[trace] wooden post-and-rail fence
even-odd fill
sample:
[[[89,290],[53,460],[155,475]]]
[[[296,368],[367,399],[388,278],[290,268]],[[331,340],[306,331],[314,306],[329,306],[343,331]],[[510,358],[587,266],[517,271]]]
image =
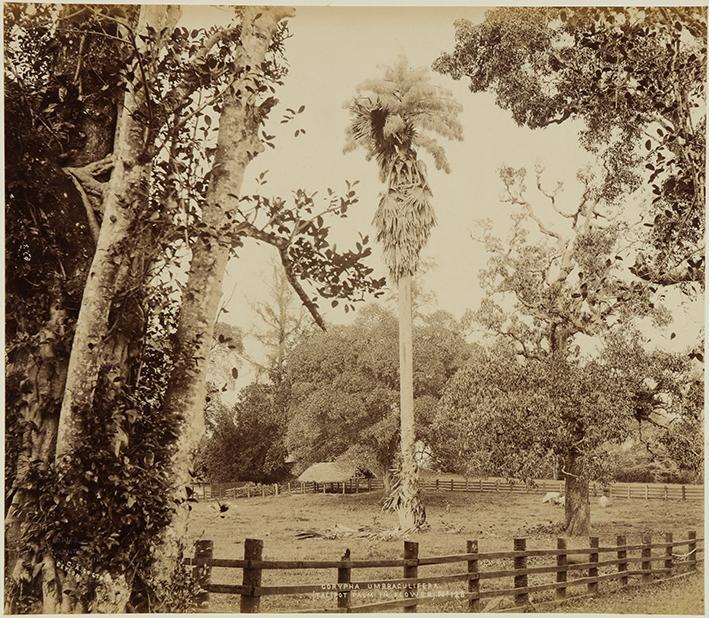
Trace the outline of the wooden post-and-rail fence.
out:
[[[340,560],[264,560],[262,540],[245,539],[243,559],[214,558],[212,541],[197,541],[194,558],[185,558],[185,564],[193,567],[194,578],[203,590],[199,600],[203,608],[209,604],[209,594],[225,594],[240,595],[241,613],[259,613],[262,598],[274,595],[300,595],[317,593],[326,600],[332,598],[331,607],[302,610],[303,598],[295,600],[288,611],[317,612],[362,612],[383,611],[399,608],[406,612],[416,612],[419,603],[439,600],[443,597],[467,600],[468,611],[480,611],[482,599],[510,598],[511,606],[498,609],[522,609],[528,607],[535,594],[534,604],[553,602],[537,596],[543,593],[552,593],[557,601],[568,599],[567,590],[579,586],[588,595],[599,595],[599,583],[616,580],[620,586],[628,586],[630,577],[640,577],[639,585],[695,572],[703,558],[703,540],[692,530],[682,539],[674,540],[672,533],[665,534],[662,542],[653,542],[650,535],[643,535],[637,544],[628,544],[625,536],[618,536],[616,545],[600,545],[598,537],[590,537],[586,548],[568,548],[566,539],[559,538],[555,549],[529,549],[524,538],[514,538],[512,551],[479,552],[478,540],[467,541],[466,553],[429,557],[420,557],[418,543],[404,541],[403,558],[352,560],[348,548]],[[263,585],[263,571],[334,569],[333,579],[308,584]],[[384,579],[355,578],[353,571],[372,568],[401,568],[400,575]],[[211,582],[215,569],[242,569],[241,583],[222,584]],[[420,572],[421,567],[459,563],[466,565],[451,574],[426,575]],[[480,568],[483,560],[507,561],[507,568]],[[371,603],[372,590],[398,597]],[[544,564],[537,561],[530,565],[527,558],[547,558],[554,561]],[[541,574],[544,583],[530,583],[530,575],[538,581]],[[580,571],[580,576],[570,577],[572,573]]]
[[[310,482],[293,481],[279,484],[249,485],[238,487],[227,487],[223,484],[198,484],[193,487],[193,494],[198,498],[250,498],[300,494],[333,493],[349,494],[369,492],[384,489],[382,480],[374,478],[353,478],[346,481],[334,482]],[[541,494],[551,491],[564,492],[564,482],[557,480],[535,480],[526,483],[520,480],[490,479],[474,479],[456,480],[452,478],[437,478],[433,479],[420,479],[419,485],[422,489],[432,491],[483,493],[510,493]],[[590,493],[592,497],[599,497],[604,494],[613,499],[674,500],[704,500],[704,485],[617,483],[604,486],[599,483],[590,483]]]

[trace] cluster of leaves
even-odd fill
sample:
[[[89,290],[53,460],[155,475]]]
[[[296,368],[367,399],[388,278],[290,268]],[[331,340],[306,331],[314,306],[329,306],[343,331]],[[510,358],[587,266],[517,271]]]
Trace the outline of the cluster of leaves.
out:
[[[246,195],[239,198],[244,206],[236,213],[235,230],[235,248],[241,246],[248,237],[268,243],[276,248],[290,283],[318,323],[323,327],[318,311],[318,299],[309,297],[300,284],[300,280],[312,284],[320,297],[334,299],[331,306],[336,307],[341,299],[345,300],[345,312],[354,311],[354,302],[363,300],[370,294],[381,295],[386,280],[373,276],[373,270],[364,260],[371,255],[368,236],[360,236],[353,250],[339,251],[329,238],[331,228],[327,218],[346,218],[351,208],[360,202],[355,189],[357,182],[345,181],[345,192],[341,195],[329,188],[322,204],[318,203],[317,192],[309,193],[300,188],[292,193],[291,202],[279,197],[268,197],[258,194]],[[260,177],[265,184],[265,173]]]
[[[637,424],[636,441],[644,446],[644,450],[650,461],[675,470],[677,475],[701,476],[703,465],[703,437],[704,382],[701,368],[694,365],[699,365],[685,354],[664,352],[659,350],[649,352],[644,349],[640,334],[632,330],[607,336],[602,359],[614,371],[614,378],[632,397],[632,418]]]
[[[660,283],[703,283],[704,189],[705,114],[706,34],[706,9],[690,7],[627,8],[623,7],[553,8],[502,8],[489,11],[481,25],[462,20],[455,23],[455,50],[438,57],[433,68],[457,79],[468,77],[471,91],[494,91],[499,107],[509,110],[520,125],[537,128],[576,119],[583,121],[581,140],[592,151],[598,152],[605,167],[607,198],[617,198],[640,184],[643,164],[649,171],[645,179],[652,194],[646,207],[651,219],[651,243],[639,256],[638,276]]]
[[[359,466],[383,474],[391,468],[398,450],[399,418],[398,412],[399,396],[398,327],[395,316],[381,309],[372,306],[360,314],[353,325],[338,327],[311,337],[296,347],[288,357],[287,367],[292,383],[292,396],[287,438],[288,450],[302,466],[341,457]],[[440,393],[449,377],[461,366],[467,356],[468,348],[454,320],[447,322],[435,318],[414,328],[414,385],[416,428],[419,439],[425,439],[430,418]]]
[[[605,447],[609,444],[622,442],[630,433],[632,397],[613,378],[612,370],[600,363],[592,362],[582,365],[554,356],[541,360],[520,360],[510,345],[500,345],[492,349],[478,348],[468,363],[446,385],[431,430],[433,451],[440,460],[469,474],[502,474],[519,478],[538,478],[540,468],[547,466],[550,453],[563,462],[572,454],[584,478],[606,478],[609,473]]]
[[[289,395],[277,391],[288,389],[286,381],[267,384],[252,384],[242,389],[238,401],[230,408],[221,403],[214,392],[209,398],[208,434],[200,448],[197,463],[199,473],[210,482],[223,482],[236,480],[269,483],[280,481],[287,477],[290,468],[286,463],[285,434],[287,423],[280,401]]]
[[[21,503],[20,515],[25,525],[24,548],[40,556],[49,553],[57,560],[70,565],[77,574],[77,595],[89,609],[98,580],[94,574],[109,573],[114,576],[122,575],[135,586],[136,595],[146,590],[151,580],[150,569],[162,530],[169,523],[175,506],[169,502],[169,480],[167,468],[177,436],[175,419],[164,418],[154,406],[157,391],[164,389],[165,381],[157,364],[147,363],[139,395],[129,395],[122,387],[103,378],[100,383],[95,405],[89,413],[81,415],[81,445],[62,461],[46,467],[36,464],[21,490],[33,498]],[[38,568],[27,576],[30,580],[40,572]]]

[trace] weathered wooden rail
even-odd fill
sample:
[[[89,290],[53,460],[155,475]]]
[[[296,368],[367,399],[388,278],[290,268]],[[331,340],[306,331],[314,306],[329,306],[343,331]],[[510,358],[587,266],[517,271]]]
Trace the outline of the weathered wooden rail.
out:
[[[567,589],[580,586],[590,595],[600,594],[599,583],[617,580],[621,587],[628,586],[630,577],[640,578],[642,584],[696,571],[703,560],[703,540],[690,530],[683,539],[674,540],[672,533],[666,533],[661,542],[653,542],[649,534],[642,535],[639,543],[628,543],[625,536],[617,536],[615,545],[600,545],[598,537],[590,537],[588,547],[568,548],[566,539],[559,538],[555,549],[528,549],[524,538],[514,538],[512,551],[479,552],[477,540],[468,541],[465,553],[421,558],[417,543],[405,541],[403,559],[352,560],[348,549],[340,560],[263,560],[263,540],[245,539],[243,559],[214,558],[212,541],[197,541],[194,557],[185,560],[204,591],[201,602],[208,606],[210,593],[240,595],[240,612],[258,613],[262,597],[276,595],[325,594],[334,607],[311,609],[299,609],[308,599],[296,599],[288,611],[317,612],[369,612],[401,608],[406,612],[415,612],[418,604],[448,598],[465,599],[469,612],[481,611],[481,600],[501,597],[512,599],[511,605],[500,610],[529,608],[532,595],[553,591],[556,601],[567,600]],[[333,569],[333,579],[308,584],[262,585],[263,571]],[[402,577],[378,579],[355,579],[352,571],[372,568],[401,568]],[[241,584],[212,583],[212,571],[217,568],[242,569]],[[461,563],[465,566],[457,572],[427,576],[419,574],[419,568],[435,565],[453,565]],[[354,602],[372,595],[372,591],[384,591],[395,598],[360,604]],[[553,581],[532,584],[528,581],[530,576],[554,575]],[[512,561],[511,568],[492,568],[488,561]],[[550,564],[529,565],[528,558],[554,559]],[[581,577],[569,578],[569,573],[584,572]],[[456,583],[465,584],[458,589],[445,587]]]
[[[354,478],[344,482],[321,483],[292,481],[288,483],[222,488],[218,491],[208,491],[206,486],[201,486],[199,490],[195,490],[197,497],[208,499],[213,497],[220,498],[245,498],[300,494],[325,493],[360,493],[383,489],[383,483],[380,479]],[[419,483],[422,489],[430,491],[520,493],[542,494],[551,491],[564,492],[564,482],[557,480],[535,480],[527,483],[502,479],[475,479],[459,480],[451,478],[423,479]],[[613,483],[605,487],[599,483],[591,483],[590,489],[592,496],[600,496],[605,493],[613,499],[704,500],[704,485]]]

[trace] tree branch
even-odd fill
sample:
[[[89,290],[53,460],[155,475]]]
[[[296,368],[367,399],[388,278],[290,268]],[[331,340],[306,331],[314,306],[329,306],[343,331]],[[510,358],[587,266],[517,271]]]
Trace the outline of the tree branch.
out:
[[[95,215],[93,207],[80,181],[75,174],[72,168],[64,168],[65,173],[68,175],[75,187],[80,197],[85,210],[88,225],[95,244],[97,243],[99,238],[100,228]]]
[[[301,300],[304,306],[306,307],[317,324],[323,331],[327,331],[326,325],[315,303],[310,299],[299,281],[293,273],[292,262],[287,254],[287,249],[284,247],[279,247],[279,253],[287,279]]]

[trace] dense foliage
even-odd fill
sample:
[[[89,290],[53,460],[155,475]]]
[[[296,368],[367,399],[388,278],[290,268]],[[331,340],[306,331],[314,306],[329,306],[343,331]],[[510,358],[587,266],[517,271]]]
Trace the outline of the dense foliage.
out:
[[[250,384],[241,390],[237,403],[232,407],[216,405],[208,422],[209,429],[198,458],[198,472],[209,482],[251,481],[265,483],[277,482],[286,478],[291,468],[286,462],[288,456],[285,445],[285,437],[287,422],[280,400],[285,397],[274,384]],[[280,389],[285,389],[285,385],[281,382]]]
[[[288,371],[293,385],[287,439],[289,451],[302,467],[340,457],[380,475],[386,475],[396,460],[399,436],[398,402],[399,398],[398,329],[396,318],[391,314],[375,307],[359,314],[353,325],[336,327],[325,333],[315,335],[297,346],[288,357]],[[451,317],[436,314],[414,328],[414,402],[417,421],[416,436],[425,443],[432,414],[443,387],[468,356],[469,351],[458,324]]]
[[[455,23],[455,47],[452,53],[444,53],[435,61],[435,68],[457,79],[468,78],[471,91],[493,91],[499,106],[510,111],[516,122],[534,129],[577,119],[582,121],[581,142],[592,151],[598,152],[604,166],[607,191],[618,194],[646,182],[646,224],[651,228],[648,242],[638,254],[634,270],[638,276],[659,284],[704,285],[705,121],[705,84],[707,55],[706,8],[681,7],[510,8],[491,9],[479,25],[462,19]]]
[[[605,450],[606,445],[623,442],[630,434],[632,398],[615,379],[609,368],[594,361],[585,364],[571,363],[559,358],[521,360],[507,344],[491,349],[478,349],[471,360],[446,385],[433,426],[435,452],[445,462],[462,472],[479,475],[502,474],[519,478],[537,478],[551,456],[564,463],[572,452],[577,459],[575,473],[589,479],[608,479],[610,461]]]

